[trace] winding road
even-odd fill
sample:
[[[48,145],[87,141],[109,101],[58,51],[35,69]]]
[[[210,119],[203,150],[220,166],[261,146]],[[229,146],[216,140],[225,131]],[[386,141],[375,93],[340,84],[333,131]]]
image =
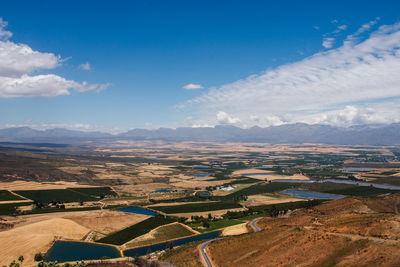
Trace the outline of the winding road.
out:
[[[200,251],[203,261],[203,265],[206,267],[212,267],[215,265],[213,265],[211,260],[207,254],[206,249],[208,245],[217,240],[223,239],[223,237],[221,238],[222,237],[214,239],[213,239],[206,242],[200,245]],[[261,229],[255,224],[262,218],[256,218],[250,222],[250,226],[253,228],[254,232],[259,232]]]
[[[213,265],[210,259],[207,254],[206,249],[207,246],[211,243],[217,240],[224,239],[222,238],[217,238],[208,241],[204,243],[200,246],[200,251],[204,261],[203,264],[205,263],[205,266],[208,267],[213,267]]]
[[[257,218],[255,219],[250,222],[250,226],[252,227],[255,232],[259,232],[261,229],[255,224],[262,218]]]

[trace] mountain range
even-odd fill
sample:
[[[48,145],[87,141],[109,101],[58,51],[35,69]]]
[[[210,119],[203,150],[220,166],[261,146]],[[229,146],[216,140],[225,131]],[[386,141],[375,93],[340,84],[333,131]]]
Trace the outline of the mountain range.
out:
[[[69,130],[61,128],[50,129],[46,130],[37,130],[27,127],[17,127],[0,129],[0,141],[13,142],[59,142],[63,143],[89,141],[138,140],[187,141],[237,142],[255,142],[278,143],[319,143],[353,145],[393,145],[400,144],[400,123],[376,126],[366,125],[347,127],[337,127],[328,125],[296,123],[262,128],[257,126],[245,129],[229,125],[218,125],[214,127],[202,127],[198,128],[186,127],[173,129],[169,128],[161,128],[153,130],[141,129],[135,129],[115,135],[101,132],[90,132]]]

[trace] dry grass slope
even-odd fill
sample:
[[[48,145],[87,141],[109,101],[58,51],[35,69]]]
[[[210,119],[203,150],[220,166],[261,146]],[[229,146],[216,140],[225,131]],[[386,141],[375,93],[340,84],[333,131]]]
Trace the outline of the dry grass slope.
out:
[[[400,194],[373,198],[360,199],[350,198],[332,201],[310,209],[297,210],[288,218],[264,218],[257,224],[263,231],[234,237],[217,241],[209,246],[211,257],[217,266],[335,266],[400,266],[400,224],[397,212],[397,207],[400,200]],[[180,266],[193,266],[179,260],[184,256],[193,258],[185,260],[190,263],[198,261],[199,257],[190,248],[169,254],[168,260],[173,262]]]
[[[56,218],[47,220],[15,228],[4,232],[0,232],[0,265],[8,265],[12,260],[17,259],[20,255],[24,256],[24,266],[34,266],[34,254],[38,252],[43,252],[48,249],[55,238],[80,239],[89,232],[89,229],[78,224],[70,220],[61,218]]]

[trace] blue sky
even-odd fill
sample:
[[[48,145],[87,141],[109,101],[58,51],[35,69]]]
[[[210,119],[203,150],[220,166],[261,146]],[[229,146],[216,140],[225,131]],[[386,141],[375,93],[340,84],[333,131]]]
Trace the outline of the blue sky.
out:
[[[74,129],[117,132],[132,128],[147,128],[231,124],[243,127],[276,125],[296,122],[321,123],[345,126],[368,123],[389,123],[399,121],[400,78],[392,77],[400,68],[398,33],[400,17],[400,1],[125,1],[6,1],[1,2],[0,51],[0,127],[25,125],[37,128],[64,127]],[[21,47],[29,48],[28,55],[23,53]]]

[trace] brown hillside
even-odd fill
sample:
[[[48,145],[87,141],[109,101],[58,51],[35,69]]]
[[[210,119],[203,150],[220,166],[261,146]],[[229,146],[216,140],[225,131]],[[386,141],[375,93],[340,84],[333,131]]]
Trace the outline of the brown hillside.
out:
[[[257,225],[263,230],[259,232],[220,240],[208,245],[209,253],[216,266],[356,266],[400,266],[400,218],[397,214],[397,206],[400,200],[400,195],[392,195],[363,199],[350,198],[332,201],[310,209],[297,210],[288,218],[265,218],[259,221]],[[186,266],[181,262],[175,262],[179,265]],[[174,255],[175,260],[179,255]]]

